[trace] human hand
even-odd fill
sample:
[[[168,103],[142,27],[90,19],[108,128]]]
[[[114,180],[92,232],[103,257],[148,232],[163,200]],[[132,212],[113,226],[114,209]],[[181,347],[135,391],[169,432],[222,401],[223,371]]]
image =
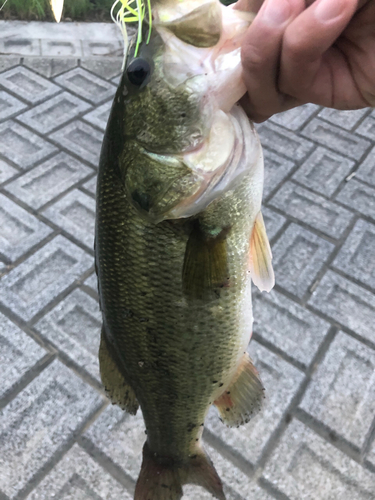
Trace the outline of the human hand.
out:
[[[248,114],[254,121],[262,122],[274,114],[308,102],[338,109],[356,109],[375,105],[375,0],[264,0],[239,0],[235,8],[257,11],[260,7],[259,12],[248,31],[242,47],[242,56],[245,82],[248,92],[241,103]]]

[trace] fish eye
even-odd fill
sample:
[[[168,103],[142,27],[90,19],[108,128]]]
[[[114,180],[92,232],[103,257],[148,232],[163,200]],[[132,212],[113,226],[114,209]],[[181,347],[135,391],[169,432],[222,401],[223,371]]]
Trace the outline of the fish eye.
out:
[[[132,84],[140,88],[144,86],[148,83],[151,71],[150,64],[144,59],[139,57],[132,60],[128,67],[126,71],[128,79]]]

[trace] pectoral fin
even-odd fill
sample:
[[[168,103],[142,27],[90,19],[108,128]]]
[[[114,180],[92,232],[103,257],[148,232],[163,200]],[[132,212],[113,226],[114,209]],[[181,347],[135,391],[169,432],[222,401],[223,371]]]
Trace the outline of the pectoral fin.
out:
[[[126,380],[115,359],[109,347],[103,327],[101,337],[101,341],[99,351],[100,372],[105,391],[113,404],[116,404],[129,413],[135,415],[139,406],[134,392],[132,388]]]
[[[249,421],[261,408],[264,397],[264,389],[256,369],[247,353],[245,353],[238,368],[233,380],[223,393],[214,403],[217,408],[224,423],[230,427],[239,426]]]
[[[275,283],[274,273],[272,265],[272,254],[265,227],[263,217],[260,211],[255,220],[255,221],[250,241],[250,271],[253,283],[258,287],[260,291],[265,291],[269,292],[273,287]]]

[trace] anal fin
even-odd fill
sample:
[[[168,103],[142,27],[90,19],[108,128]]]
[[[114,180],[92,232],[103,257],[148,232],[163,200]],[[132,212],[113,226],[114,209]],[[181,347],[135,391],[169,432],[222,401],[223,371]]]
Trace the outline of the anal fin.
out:
[[[110,349],[105,334],[104,328],[102,328],[101,339],[99,351],[100,374],[107,395],[113,404],[117,404],[121,408],[134,416],[137,412],[139,405],[134,392],[131,386],[126,380],[115,359],[113,354]]]
[[[263,217],[261,212],[259,212],[255,220],[250,242],[250,272],[252,280],[259,290],[269,292],[273,287],[275,283],[274,273],[272,265],[272,254],[265,227]]]
[[[258,413],[261,408],[264,397],[264,389],[256,369],[247,353],[245,353],[234,377],[231,383],[224,392],[214,403],[218,410],[221,418],[224,423],[230,427],[239,426],[250,421],[250,419]]]

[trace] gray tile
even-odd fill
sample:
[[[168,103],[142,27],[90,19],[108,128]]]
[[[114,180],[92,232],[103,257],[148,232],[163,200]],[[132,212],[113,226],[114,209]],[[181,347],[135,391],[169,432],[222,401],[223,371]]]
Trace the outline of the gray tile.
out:
[[[375,189],[365,185],[355,179],[351,179],[343,188],[336,197],[336,200],[352,209],[357,211],[374,219],[375,219]]]
[[[102,319],[99,309],[98,303],[88,295],[77,289],[70,294],[51,311],[44,316],[34,327],[43,337],[47,339],[58,349],[62,352],[74,363],[87,372],[93,377],[100,381],[98,355]]]
[[[301,423],[294,420],[284,434],[281,441],[273,454],[264,471],[264,477],[291,500],[315,500],[319,499],[330,500],[370,500],[375,498],[374,492],[375,488],[375,475],[367,471],[353,460],[315,434]]]
[[[23,65],[33,70],[38,73],[47,78],[52,78],[62,73],[72,69],[78,65],[78,59],[70,58],[59,58],[47,57],[49,58],[41,57],[25,57],[23,60]]]
[[[73,236],[91,250],[93,250],[95,225],[95,202],[91,197],[76,189],[66,195],[54,204],[46,209],[43,213],[44,216]]]
[[[304,136],[340,153],[344,152],[350,159],[359,160],[369,147],[371,144],[368,140],[357,137],[350,133],[345,131],[342,129],[331,124],[329,124],[318,118],[315,118],[305,126],[301,134]]]
[[[293,176],[293,179],[311,189],[329,197],[333,194],[340,184],[354,167],[355,162],[347,158],[322,147],[318,147],[308,159],[303,164]]]
[[[28,106],[4,91],[0,91],[0,120],[7,119],[14,116],[18,113],[24,110]]]
[[[287,111],[273,115],[269,120],[274,123],[285,127],[294,131],[298,130],[301,127],[316,113],[319,108],[320,107],[314,104],[309,103],[304,105],[296,107]]]
[[[19,66],[6,72],[0,74],[0,84],[10,91],[16,94],[21,98],[34,105],[43,100],[52,96],[61,91],[59,87],[46,79],[38,75],[24,67]]]
[[[109,80],[116,76],[120,74],[121,72],[123,57],[113,58],[107,56],[102,58],[97,57],[93,58],[82,58],[80,62],[81,67],[90,71],[102,78]]]
[[[26,498],[26,500],[49,500],[53,499],[90,500],[133,500],[131,494],[104,469],[87,454],[82,448],[75,444],[72,448],[52,470],[48,475]]]
[[[91,106],[87,103],[68,93],[68,92],[64,92],[24,113],[17,117],[18,120],[39,132],[42,134],[46,134],[50,132],[54,129],[62,125],[79,114],[88,110]]]
[[[54,57],[56,56],[72,58],[73,57],[78,58],[82,56],[82,48],[80,40],[66,40],[50,39],[52,40],[45,39],[41,39],[41,50],[42,56]]]
[[[40,40],[31,38],[15,37],[5,37],[2,39],[0,39],[0,54],[16,54],[28,56],[34,55],[37,56],[41,54],[40,44]]]
[[[89,191],[95,198],[96,194],[97,177],[96,175],[82,186],[88,191]]]
[[[94,104],[98,104],[108,99],[114,95],[116,88],[110,83],[81,68],[77,68],[56,78],[55,81],[67,89]]]
[[[42,160],[47,156],[57,151],[56,147],[22,126],[10,120],[0,125],[0,150],[2,155],[22,168],[25,169],[30,167],[37,162]]]
[[[92,258],[78,247],[62,236],[57,236],[36,253],[6,275],[0,280],[0,301],[18,315],[25,320],[29,320],[91,267]]]
[[[287,214],[334,238],[340,238],[354,217],[349,211],[329,201],[318,195],[316,195],[305,189],[297,186],[291,182],[286,182],[270,201],[269,204],[283,211]]]
[[[10,179],[14,176],[20,172],[13,167],[12,167],[6,162],[0,159],[0,184],[1,184]]]
[[[16,388],[21,378],[25,376],[31,368],[33,368],[48,352],[41,347],[22,330],[0,312],[0,339],[1,353],[0,358],[2,374],[2,383],[0,389],[0,399]]]
[[[259,373],[265,388],[265,398],[263,410],[246,425],[238,428],[228,428],[220,421],[214,408],[210,410],[206,423],[206,428],[213,433],[228,447],[241,455],[252,464],[256,464],[269,440],[274,434],[292,399],[298,390],[304,374],[253,340],[250,345],[249,352]]]
[[[369,451],[367,458],[367,459],[372,465],[374,470],[375,464],[375,441],[374,439],[372,446]]]
[[[254,331],[266,341],[274,345],[283,352],[306,368],[310,365],[327,333],[330,327],[329,323],[321,319],[299,305],[274,290],[270,294],[257,292],[254,295],[253,304],[254,326]]]
[[[294,161],[299,161],[304,159],[315,147],[315,145],[309,141],[290,131],[269,122],[256,126],[263,146],[282,154]]]
[[[322,423],[336,434],[352,444],[359,450],[363,450],[371,434],[375,411],[375,351],[357,340],[351,338],[340,331],[330,346],[326,356],[312,376],[309,386],[300,405],[303,410]]]
[[[361,164],[356,173],[356,178],[364,181],[374,186],[375,188],[375,149],[374,147],[366,158]]]
[[[12,263],[45,238],[52,233],[52,229],[12,201],[0,193],[0,252],[8,258]]]
[[[111,100],[92,111],[86,114],[83,119],[96,126],[104,131],[105,131],[107,124],[112,105],[112,100]]]
[[[369,110],[368,108],[353,110],[338,110],[330,108],[324,108],[319,114],[318,116],[323,119],[333,124],[343,128],[349,131],[356,127],[360,121],[366,114]]]
[[[375,135],[375,115],[372,114],[365,118],[365,119],[357,128],[355,131],[358,134],[362,135],[366,137],[372,141],[374,141]]]
[[[313,307],[359,335],[375,343],[374,316],[375,318],[375,298],[373,294],[344,278],[329,270],[325,275],[310,299],[309,304]]]
[[[264,150],[264,184],[263,197],[265,198],[287,177],[291,170],[295,167],[295,163],[287,160],[269,151]]]
[[[64,147],[96,166],[98,165],[102,142],[103,134],[87,124],[80,121],[74,121],[74,122],[57,131],[50,135],[50,138],[62,145]]]
[[[33,208],[37,209],[68,189],[80,180],[85,178],[93,172],[91,168],[83,164],[65,153],[60,153],[31,170],[7,185],[5,189]]]
[[[21,62],[21,58],[16,56],[4,55],[0,55],[0,73],[20,64]]]
[[[70,370],[58,361],[54,361],[13,400],[0,412],[0,432],[2,436],[0,447],[0,487],[3,493],[12,499],[36,476],[61,449],[65,445],[74,439],[76,432],[81,428],[91,415],[101,405],[102,400],[95,390],[86,384]]]
[[[375,240],[375,225],[369,223],[362,220],[359,220],[354,227],[341,250],[335,260],[333,265],[350,276],[371,287],[375,288],[375,254],[374,250]]]
[[[277,284],[289,292],[301,298],[302,298],[312,284],[321,269],[335,248],[334,245],[293,223],[286,230],[274,245],[272,249],[273,257],[273,265],[277,279]]]
[[[84,282],[84,286],[85,285],[91,288],[94,292],[98,293],[98,282],[96,273],[95,272],[89,276]]]
[[[273,238],[286,222],[286,218],[267,207],[263,207],[262,212],[269,240]]]
[[[105,57],[105,56],[117,58],[122,56],[123,52],[123,42],[114,40],[110,41],[104,41],[95,40],[97,41],[87,40],[83,40],[82,43],[83,49],[83,53],[84,57]]]

